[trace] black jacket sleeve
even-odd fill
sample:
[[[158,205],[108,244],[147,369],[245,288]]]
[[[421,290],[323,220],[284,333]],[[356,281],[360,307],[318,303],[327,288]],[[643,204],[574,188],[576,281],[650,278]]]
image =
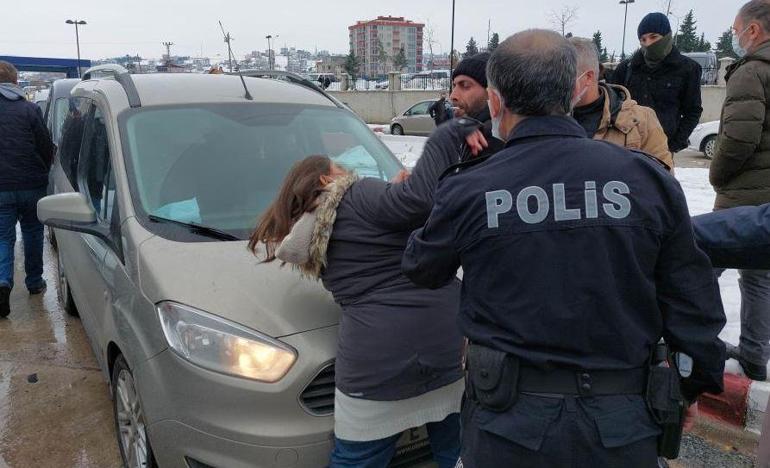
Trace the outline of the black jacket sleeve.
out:
[[[434,199],[434,192],[441,176],[446,169],[457,162],[464,139],[460,123],[452,121],[435,130],[426,143],[422,154],[409,178],[402,183],[388,184],[379,197],[370,199],[367,205],[369,218],[383,228],[398,230],[412,230],[423,225],[430,214]]]
[[[51,167],[55,150],[55,148],[49,132],[44,122],[41,109],[36,104],[31,116],[33,133],[34,133],[36,149],[47,169]]]
[[[606,81],[611,84],[621,85],[627,88],[626,77],[628,70],[629,62],[627,58],[621,62],[616,68],[616,69],[610,72]]]
[[[673,153],[687,147],[688,140],[693,131],[698,124],[703,111],[701,93],[701,80],[702,70],[700,65],[688,58],[686,59],[688,67],[688,71],[684,88],[683,87],[681,110],[681,118],[675,134],[670,139],[670,148]]]
[[[414,284],[431,289],[436,289],[445,285],[455,277],[460,266],[460,259],[455,243],[456,235],[453,223],[453,216],[447,197],[446,185],[442,181],[442,187],[436,193],[436,203],[424,227],[413,232],[409,240],[404,254],[402,258],[402,271]]]
[[[725,345],[718,337],[726,322],[717,281],[708,258],[696,245],[684,195],[679,188],[674,216],[679,223],[664,240],[656,267],[656,278],[657,300],[663,316],[663,337],[673,351],[682,352],[692,357],[694,363],[692,375],[683,381],[683,394],[691,402],[702,392],[721,393],[723,389],[723,376],[725,356]]]
[[[770,203],[759,206],[746,206],[727,209],[693,217],[692,221],[698,246],[708,255],[714,267],[723,268],[754,269],[770,269]]]

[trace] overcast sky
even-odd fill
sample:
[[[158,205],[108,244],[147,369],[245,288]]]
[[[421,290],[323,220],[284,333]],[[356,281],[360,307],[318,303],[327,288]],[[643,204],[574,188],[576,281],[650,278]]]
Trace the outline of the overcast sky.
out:
[[[313,0],[226,0],[222,1],[176,0],[66,0],[39,0],[31,6],[4,9],[0,31],[0,55],[76,57],[74,26],[63,23],[68,18],[84,19],[89,23],[80,29],[82,58],[96,59],[128,54],[138,54],[143,57],[160,57],[164,52],[162,41],[173,41],[172,54],[217,57],[227,55],[217,21],[221,20],[234,37],[233,48],[239,57],[252,50],[266,50],[266,34],[279,35],[277,45],[309,50],[328,50],[341,53],[348,52],[348,27],[358,20],[371,19],[379,15],[405,16],[409,19],[430,24],[434,32],[436,52],[448,52],[450,48],[451,18],[451,0]],[[607,50],[621,52],[624,7],[615,0],[456,0],[456,25],[455,48],[462,51],[471,35],[480,43],[486,43],[489,19],[492,32],[498,32],[502,39],[514,32],[531,27],[555,28],[549,18],[551,11],[559,11],[565,6],[576,6],[578,17],[568,29],[576,35],[590,37],[597,29],[602,30]],[[700,32],[714,44],[723,31],[729,28],[743,0],[672,0],[672,28],[677,28],[677,19],[693,8]],[[637,0],[628,7],[628,31],[626,37],[626,50],[630,52],[638,46],[636,28],[643,15],[653,11],[665,11],[669,0]]]

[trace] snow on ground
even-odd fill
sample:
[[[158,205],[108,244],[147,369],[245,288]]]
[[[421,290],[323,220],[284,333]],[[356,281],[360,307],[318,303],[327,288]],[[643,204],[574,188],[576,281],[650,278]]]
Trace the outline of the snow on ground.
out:
[[[675,174],[681,185],[687,198],[691,215],[703,214],[712,211],[715,198],[715,194],[708,180],[708,169],[698,168],[677,168]],[[727,323],[720,336],[725,341],[737,345],[740,334],[740,291],[738,285],[738,275],[736,270],[726,270],[719,280],[722,298],[727,319]],[[380,138],[402,162],[407,168],[413,168],[422,151],[427,138],[419,137],[384,135],[379,134]],[[727,372],[740,373],[740,367],[734,359],[727,362]]]

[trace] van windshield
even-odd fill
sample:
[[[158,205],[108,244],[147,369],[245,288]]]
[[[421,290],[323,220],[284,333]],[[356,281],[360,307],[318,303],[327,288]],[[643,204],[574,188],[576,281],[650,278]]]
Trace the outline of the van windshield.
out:
[[[347,111],[331,107],[281,104],[230,103],[140,108],[127,112],[119,117],[123,147],[132,194],[137,211],[144,215],[215,228],[243,239],[248,238],[258,218],[273,200],[286,174],[294,163],[310,155],[326,155],[338,164],[365,177],[373,177],[388,180],[398,173],[400,165],[392,154],[366,126]],[[160,228],[167,235],[169,224]]]

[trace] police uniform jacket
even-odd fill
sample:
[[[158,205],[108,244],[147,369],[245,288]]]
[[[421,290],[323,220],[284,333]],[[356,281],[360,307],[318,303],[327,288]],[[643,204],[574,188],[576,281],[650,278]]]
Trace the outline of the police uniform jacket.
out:
[[[685,197],[677,181],[654,158],[604,142],[587,139],[584,129],[571,118],[554,116],[525,118],[512,132],[505,149],[480,164],[443,179],[437,188],[435,205],[426,225],[411,235],[402,263],[403,272],[416,284],[437,288],[454,278],[459,266],[464,270],[459,320],[461,330],[471,341],[516,355],[527,366],[584,370],[620,370],[641,368],[647,364],[652,346],[663,336],[672,348],[690,355],[694,361],[692,376],[683,382],[683,392],[690,400],[703,391],[721,392],[725,345],[716,337],[726,323],[718,288],[708,257],[696,247]]]

